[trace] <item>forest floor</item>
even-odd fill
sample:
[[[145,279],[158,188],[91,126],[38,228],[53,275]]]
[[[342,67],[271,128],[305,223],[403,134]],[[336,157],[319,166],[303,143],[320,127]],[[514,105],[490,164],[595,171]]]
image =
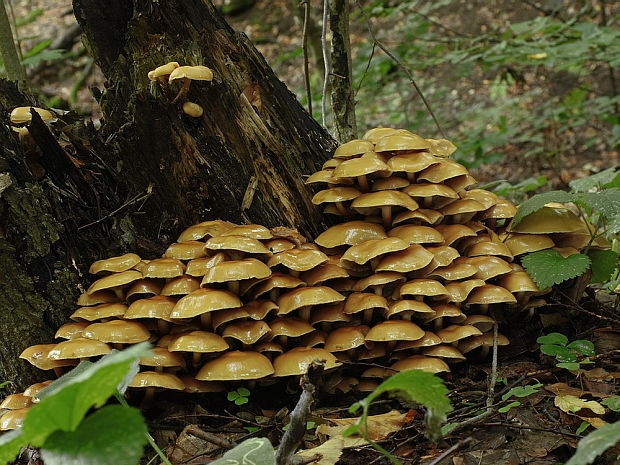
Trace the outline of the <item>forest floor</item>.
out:
[[[424,416],[414,405],[383,398],[373,407],[375,439],[385,448],[406,463],[469,465],[557,464],[565,462],[572,454],[579,438],[603,424],[617,420],[617,414],[600,408],[600,402],[616,392],[620,373],[620,333],[610,328],[619,324],[615,302],[602,291],[579,303],[571,303],[562,295],[531,317],[520,315],[504,330],[513,344],[500,349],[495,392],[489,397],[488,382],[492,369],[489,360],[454,365],[453,372],[445,377],[454,409],[447,421],[459,424],[484,412],[489,401],[489,413],[475,423],[448,434],[438,445],[424,439]],[[173,464],[199,464],[222,453],[220,445],[180,432],[189,425],[197,425],[203,430],[237,442],[249,436],[267,436],[276,444],[281,436],[285,418],[295,405],[299,392],[294,385],[280,385],[253,388],[247,404],[240,406],[226,400],[225,394],[213,394],[196,401],[186,396],[161,396],[157,410],[147,412],[151,427],[160,444],[172,444],[169,450]],[[287,63],[280,57],[297,48],[301,30],[292,15],[264,13],[268,8],[281,13],[287,10],[289,2],[260,0],[256,7],[264,21],[256,21],[256,11],[230,20],[234,27],[253,37],[261,36],[258,47],[282,79],[293,88],[299,87],[300,74],[297,67]],[[75,44],[76,57],[51,65],[42,65],[32,82],[47,98],[58,97],[97,122],[101,115],[88,87],[103,88],[104,78],[96,67],[91,67],[89,59]],[[617,155],[603,160],[594,155],[586,159],[556,157],[555,161],[530,159],[525,163],[515,154],[507,153],[501,162],[481,168],[474,173],[481,180],[516,179],[546,174],[558,186],[565,185],[573,178],[617,164]],[[68,31],[74,22],[70,0],[13,0],[16,16],[21,18],[38,8],[45,10],[38,19],[20,29],[20,35],[54,39]],[[355,391],[335,394],[326,388],[319,394],[309,419],[311,425],[304,439],[305,450],[318,446],[335,432],[327,427],[333,419],[349,417],[348,407],[366,395]],[[553,358],[542,355],[536,342],[537,337],[553,331],[565,334],[571,339],[588,339],[594,342],[596,354],[592,363],[572,372],[556,366]],[[327,453],[322,465],[334,464],[341,451],[340,464],[380,464],[388,461],[368,445],[343,442]],[[347,366],[342,373],[357,375],[368,366]],[[619,450],[612,450],[599,463],[612,463]],[[511,390],[525,397],[502,397]],[[443,461],[437,461],[448,449],[452,451]],[[75,88],[76,77],[80,77],[80,86]],[[579,399],[593,403],[580,404]],[[335,459],[327,460],[329,452]]]

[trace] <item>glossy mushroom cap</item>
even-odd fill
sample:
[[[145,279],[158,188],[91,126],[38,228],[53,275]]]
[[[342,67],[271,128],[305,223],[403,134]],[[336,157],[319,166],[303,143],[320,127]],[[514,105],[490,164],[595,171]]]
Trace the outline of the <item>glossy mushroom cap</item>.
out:
[[[170,373],[157,372],[153,371],[144,371],[136,374],[128,386],[134,388],[150,388],[155,387],[176,390],[184,390],[186,385],[176,376]]]
[[[274,369],[268,358],[263,355],[256,352],[246,351],[232,351],[225,353],[217,358],[206,363],[199,371],[196,376],[196,380],[207,381],[223,381],[240,380],[259,379],[270,375],[274,373]]]
[[[176,304],[170,315],[173,318],[191,318],[205,313],[223,309],[241,307],[243,302],[232,292],[222,290],[208,289],[201,288],[181,298]]]
[[[82,335],[84,338],[97,340],[102,342],[109,343],[132,344],[145,341],[150,338],[150,334],[147,328],[141,323],[121,320],[114,320],[108,322],[92,324],[85,328]]]
[[[213,73],[211,69],[205,66],[197,65],[199,66],[180,66],[176,68],[170,73],[169,78],[169,82],[171,83],[176,80],[180,79],[201,80],[211,81],[213,78]]]
[[[381,239],[387,237],[385,231],[381,225],[363,221],[353,221],[339,224],[330,228],[318,236],[315,241],[319,246],[327,248],[334,248],[343,245],[357,245],[372,239]]]
[[[170,75],[175,69],[179,67],[179,62],[170,62],[160,66],[148,72],[148,78],[152,81],[156,81],[160,77],[166,77]]]
[[[274,360],[273,365],[275,371],[274,376],[279,377],[305,374],[310,366],[313,362],[321,361],[325,361],[325,369],[330,369],[339,366],[339,363],[334,356],[328,350],[317,348],[297,347],[280,355]]]
[[[110,273],[117,273],[129,270],[139,263],[142,260],[139,256],[133,253],[129,253],[123,255],[106,259],[96,261],[89,267],[89,273],[93,274]]]
[[[420,355],[415,355],[410,357],[400,360],[393,364],[390,368],[400,371],[404,371],[416,369],[431,373],[450,372],[450,368],[444,361],[439,358]]]

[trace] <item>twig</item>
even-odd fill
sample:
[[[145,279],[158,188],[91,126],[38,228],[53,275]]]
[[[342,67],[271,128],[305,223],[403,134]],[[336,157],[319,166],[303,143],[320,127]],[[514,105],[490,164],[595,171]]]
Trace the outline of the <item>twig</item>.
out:
[[[146,199],[152,195],[152,185],[149,185],[145,193],[137,195],[120,206],[113,211],[95,221],[79,227],[76,229],[80,230],[84,229],[99,223],[115,215],[124,208],[128,206]]]
[[[204,440],[217,446],[226,449],[230,449],[234,448],[237,444],[235,442],[214,434],[206,432],[201,429],[196,425],[189,425],[185,430],[185,432],[199,438]]]
[[[464,421],[460,423],[450,430],[447,434],[451,434],[464,428],[467,426],[474,424],[491,417],[498,413],[494,410],[490,409],[481,414]]]
[[[371,52],[367,62],[366,67],[361,78],[360,78],[359,82],[355,91],[355,95],[356,97],[358,93],[367,74],[374,56],[377,45],[374,41],[373,44]]]
[[[401,60],[397,57],[378,40],[375,34],[369,19],[359,0],[355,0],[358,7],[364,16],[367,28],[375,44],[405,72],[410,82],[414,87],[432,118],[442,137],[446,137],[445,133],[431,108],[429,103],[417,84],[411,71],[403,64]]]
[[[322,92],[321,110],[322,114],[322,123],[323,127],[327,128],[326,122],[327,118],[326,113],[326,104],[328,83],[330,74],[330,69],[327,46],[327,27],[329,6],[328,5],[328,0],[324,0],[323,7],[322,30],[321,39],[324,68],[324,78]]]
[[[488,423],[483,423],[482,426],[500,426],[517,429],[523,429],[535,431],[545,432],[572,437],[573,438],[580,439],[584,437],[573,433],[564,432],[548,428],[531,427],[526,425],[517,425],[508,423],[500,422],[490,422]]]
[[[494,402],[495,394],[495,385],[497,380],[498,348],[498,325],[496,321],[493,326],[493,340],[492,363],[491,372],[489,380],[487,395],[486,406],[488,410]]]
[[[300,3],[304,9],[302,39],[302,45],[304,68],[304,77],[308,107],[308,111],[311,117],[313,113],[312,106],[312,96],[309,73],[308,41],[308,37],[309,7],[309,0],[302,0]]]
[[[459,441],[451,447],[445,451],[439,456],[435,459],[426,465],[437,465],[451,454],[460,448],[472,441],[472,437],[469,437]]]

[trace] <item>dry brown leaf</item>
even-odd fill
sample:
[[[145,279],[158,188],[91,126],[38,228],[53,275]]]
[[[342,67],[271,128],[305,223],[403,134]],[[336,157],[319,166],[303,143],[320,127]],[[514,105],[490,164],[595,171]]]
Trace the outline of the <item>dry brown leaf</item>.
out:
[[[313,462],[317,465],[335,465],[342,454],[344,446],[344,438],[336,436],[328,440],[319,446],[314,448],[299,451],[296,455],[305,458],[309,458],[316,454],[321,454],[322,458],[317,462]]]
[[[595,401],[586,401],[579,398],[575,396],[568,395],[566,396],[556,396],[554,400],[554,404],[563,411],[567,413],[574,413],[582,409],[588,409],[597,414],[601,415],[605,413],[605,409],[602,405]]]
[[[401,413],[395,410],[384,414],[369,416],[367,420],[369,431],[369,436],[373,441],[386,439],[391,434],[404,426],[411,418],[410,413]],[[349,418],[345,419],[329,419],[330,423],[335,424],[335,426],[321,425],[317,428],[317,433],[326,434],[331,437],[342,433],[347,428],[357,422],[358,418]]]
[[[589,392],[576,388],[568,386],[566,383],[557,383],[550,385],[546,386],[545,389],[553,393],[557,396],[574,396],[579,398],[585,394],[590,394]]]
[[[593,426],[594,428],[598,429],[608,424],[607,422],[600,418],[596,417],[587,417],[577,416],[582,420],[587,422]]]

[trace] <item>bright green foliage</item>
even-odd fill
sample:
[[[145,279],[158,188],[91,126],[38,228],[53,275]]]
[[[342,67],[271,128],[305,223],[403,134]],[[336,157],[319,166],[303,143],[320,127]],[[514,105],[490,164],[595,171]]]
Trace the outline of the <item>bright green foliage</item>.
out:
[[[587,421],[583,421],[580,425],[576,431],[576,435],[577,433],[578,435],[582,433],[590,426],[592,426]]]
[[[592,283],[601,283],[609,281],[609,280],[616,269],[618,265],[619,256],[618,253],[612,250],[589,250],[588,253],[591,263],[592,275],[590,281]]]
[[[228,392],[227,396],[227,400],[235,403],[235,405],[243,405],[249,402],[248,398],[251,393],[248,389],[241,387],[233,391]]]
[[[539,392],[538,388],[542,387],[542,384],[538,383],[537,384],[522,386],[518,386],[511,389],[502,396],[502,400],[505,401],[513,397],[523,398],[533,394]]]
[[[620,396],[613,396],[605,399],[600,402],[603,405],[615,412],[620,412]]]
[[[210,462],[210,465],[229,465],[233,464],[272,465],[276,465],[274,449],[268,439],[264,438],[252,438],[243,442],[234,448],[228,451],[220,458],[214,461]]]
[[[599,214],[603,217],[603,224],[608,234],[614,234],[620,232],[620,188],[611,188],[596,192],[583,193],[578,196],[578,203],[582,203]]]
[[[536,341],[541,344],[540,349],[543,354],[555,357],[557,367],[566,369],[572,371],[578,370],[582,365],[592,363],[589,359],[585,358],[580,359],[580,357],[590,357],[595,356],[594,344],[590,341],[584,340],[578,340],[568,343],[568,338],[564,335],[560,333],[551,333],[547,335],[539,337]]]
[[[593,463],[594,460],[606,450],[616,444],[620,439],[620,422],[616,422],[604,426],[592,432],[578,442],[577,450],[573,457],[565,465],[587,465]]]
[[[566,203],[575,201],[576,199],[575,195],[564,191],[555,190],[557,191],[551,191],[536,195],[524,202],[518,207],[518,211],[513,220],[513,225],[517,225],[523,218],[543,208],[547,203],[554,202]]]
[[[578,179],[573,180],[569,183],[569,187],[576,192],[587,192],[596,188],[598,189],[606,187],[614,187],[609,185],[617,178],[618,172],[615,168],[609,168],[593,175]]]
[[[558,252],[554,250],[549,249],[527,254],[522,259],[522,264],[527,272],[537,284],[540,289],[544,289],[581,275],[589,269],[591,264],[589,256],[578,254],[571,255],[565,258]]]
[[[568,344],[568,337],[560,333],[554,332],[547,335],[541,336],[536,340],[540,344],[551,344],[560,345],[564,346]]]
[[[498,408],[498,412],[502,413],[506,413],[508,412],[513,408],[517,407],[521,405],[521,402],[517,401],[513,401],[505,406]]]

